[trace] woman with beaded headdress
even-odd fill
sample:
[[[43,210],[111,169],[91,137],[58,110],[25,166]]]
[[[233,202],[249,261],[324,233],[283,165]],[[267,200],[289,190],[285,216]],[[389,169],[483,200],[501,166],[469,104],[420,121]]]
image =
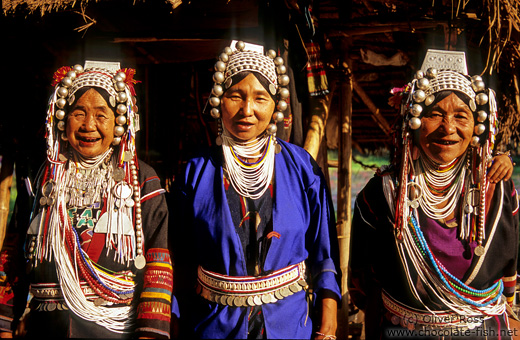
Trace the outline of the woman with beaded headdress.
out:
[[[405,87],[401,107],[400,125],[396,133],[396,152],[391,166],[381,168],[357,197],[352,228],[350,294],[355,304],[364,310],[367,339],[402,337],[486,339],[509,339],[516,332],[508,315],[516,316],[510,312],[515,290],[518,247],[518,198],[513,182],[508,180],[512,171],[511,159],[493,150],[497,131],[497,112],[494,91],[486,87],[480,76],[468,77],[464,52],[429,50],[424,63],[414,80]]]
[[[172,268],[167,243],[168,213],[164,192],[155,171],[148,165],[137,159],[135,136],[139,126],[133,78],[136,70],[119,68],[119,63],[87,62],[85,66],[62,67],[54,75],[55,90],[50,99],[46,123],[47,159],[41,168],[35,188],[35,202],[28,230],[18,230],[20,243],[7,241],[3,248],[0,265],[3,276],[0,303],[0,327],[3,337],[10,335],[26,305],[27,295],[22,283],[27,282],[30,286],[29,313],[24,319],[27,337],[75,337],[88,338],[169,337],[172,300]]]
[[[333,208],[324,175],[309,154],[301,148],[283,141],[276,139],[276,122],[283,120],[289,94],[286,86],[289,81],[283,61],[273,49],[263,55],[263,47],[239,42],[224,50],[215,65],[214,84],[209,100],[212,117],[218,120],[217,146],[188,161],[184,177],[176,179],[171,233],[178,242],[172,245],[178,277],[188,281],[185,287],[179,286],[176,291],[181,313],[181,335],[202,338],[290,338],[294,339],[335,338],[337,305],[340,295],[338,283],[338,251]]]

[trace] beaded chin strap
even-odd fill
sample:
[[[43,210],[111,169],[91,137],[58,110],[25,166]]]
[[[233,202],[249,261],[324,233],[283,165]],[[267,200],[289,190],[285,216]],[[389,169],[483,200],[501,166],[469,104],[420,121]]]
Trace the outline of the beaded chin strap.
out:
[[[464,52],[433,50],[428,50],[420,71],[416,73],[414,80],[406,86],[405,94],[401,108],[401,113],[403,120],[401,139],[403,144],[399,181],[400,185],[396,209],[396,235],[398,239],[402,239],[402,228],[407,223],[412,209],[417,208],[420,194],[415,190],[409,190],[411,186],[417,187],[416,183],[409,179],[413,176],[412,143],[412,130],[418,130],[421,126],[421,118],[424,110],[434,103],[436,94],[445,90],[461,92],[467,95],[470,99],[469,106],[475,118],[474,134],[466,157],[469,170],[466,176],[465,199],[462,219],[467,221],[466,226],[461,229],[461,238],[467,238],[471,235],[477,239],[478,245],[474,253],[481,257],[484,253],[482,242],[485,237],[484,225],[485,221],[485,193],[488,184],[486,178],[486,164],[491,159],[497,132],[497,112],[494,91],[486,88],[481,76],[468,77],[466,61]],[[478,230],[471,231],[471,220],[477,220]]]
[[[277,96],[278,100],[275,111],[272,117],[274,123],[269,124],[266,131],[269,135],[272,135],[275,141],[277,154],[280,150],[280,146],[276,142],[276,134],[277,128],[276,123],[283,121],[284,117],[283,111],[287,109],[288,105],[289,91],[286,87],[289,83],[289,77],[286,73],[286,68],[282,57],[277,57],[275,50],[269,50],[266,55],[258,51],[259,47],[263,50],[261,46],[246,43],[242,41],[238,41],[234,44],[235,50],[230,47],[226,47],[220,55],[218,60],[215,65],[215,72],[213,76],[214,85],[209,99],[209,103],[212,108],[209,112],[213,118],[218,120],[218,135],[216,141],[217,145],[222,145],[222,137],[223,129],[221,119],[220,98],[226,90],[232,86],[232,77],[242,72],[247,71],[261,73],[269,82],[269,91],[271,95]],[[247,50],[252,48],[256,50]]]

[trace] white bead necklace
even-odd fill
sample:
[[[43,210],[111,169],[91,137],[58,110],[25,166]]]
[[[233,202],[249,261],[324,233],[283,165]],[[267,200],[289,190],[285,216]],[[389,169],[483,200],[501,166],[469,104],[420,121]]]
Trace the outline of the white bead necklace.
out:
[[[432,162],[426,155],[422,154],[416,162],[416,168],[418,172],[416,175],[416,183],[420,186],[422,193],[419,202],[422,209],[427,216],[432,219],[444,219],[452,214],[456,207],[462,194],[466,169],[464,160],[464,156],[451,162],[446,166],[450,166],[455,162],[459,163],[445,171],[438,171],[438,165]],[[441,195],[438,195],[433,192],[428,184],[435,187],[442,187],[455,182],[450,188],[448,192]],[[438,208],[438,206],[445,203],[444,208]]]
[[[235,141],[224,127],[222,136],[223,142],[222,146],[223,150],[225,165],[230,181],[235,189],[241,196],[253,199],[259,199],[267,189],[273,176],[275,156],[273,138],[265,133],[255,139],[254,141],[245,143]],[[259,158],[258,162],[250,163],[246,163],[243,159],[255,159]]]

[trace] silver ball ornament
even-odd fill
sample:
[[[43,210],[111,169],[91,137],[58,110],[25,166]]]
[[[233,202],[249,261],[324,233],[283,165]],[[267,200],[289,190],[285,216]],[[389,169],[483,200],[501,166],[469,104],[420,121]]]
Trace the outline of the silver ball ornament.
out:
[[[62,133],[61,136],[61,140],[66,141],[68,141],[68,137],[67,137],[66,133]]]
[[[114,82],[120,82],[124,81],[123,77],[122,77],[119,75],[115,75],[113,79]]]
[[[212,118],[217,119],[221,118],[220,117],[220,110],[217,108],[215,107],[210,110],[210,115],[211,113]]]
[[[216,62],[214,67],[215,71],[220,72],[224,72],[226,68],[226,63],[220,60]]]
[[[65,111],[61,110],[57,110],[55,113],[56,118],[60,120],[63,120],[65,117]]]
[[[482,77],[479,75],[475,75],[471,77],[471,81],[474,82],[479,81],[483,81]]]
[[[276,111],[273,115],[273,120],[276,122],[282,122],[284,119],[285,118],[283,113],[279,111]]]
[[[287,109],[288,105],[286,101],[282,100],[280,100],[277,104],[277,110],[281,111],[285,111]]]
[[[62,109],[66,106],[67,102],[66,99],[62,98],[59,98],[56,102],[56,106],[61,109]]]
[[[69,92],[67,88],[65,87],[61,87],[59,88],[58,89],[58,96],[62,98],[64,98],[68,96]]]
[[[470,146],[477,147],[479,145],[480,141],[479,137],[477,136],[473,136],[470,143],[472,145]]]
[[[477,121],[481,123],[485,122],[488,116],[487,112],[483,111],[484,110],[479,110],[477,113]]]
[[[125,131],[125,128],[122,126],[115,126],[114,129],[114,135],[117,137],[119,137],[123,135]]]
[[[213,81],[217,84],[221,84],[224,80],[225,78],[224,73],[220,72],[215,72],[213,76]]]
[[[276,67],[277,74],[285,74],[287,70],[286,66],[284,65],[280,65]]]
[[[122,81],[117,81],[114,85],[114,86],[117,92],[118,91],[123,91],[125,90],[126,84]]]
[[[480,135],[484,133],[486,129],[486,127],[482,124],[477,124],[474,129],[474,131],[476,135]]]
[[[477,105],[483,105],[487,104],[489,99],[487,95],[488,94],[483,93],[479,93],[475,98]]]
[[[74,79],[78,76],[77,75],[76,71],[72,70],[68,72],[67,73],[67,77],[68,77],[72,80],[76,80]]]
[[[268,49],[267,55],[269,58],[274,59],[276,58],[277,54],[275,50],[271,49],[269,51]]]
[[[419,118],[415,117],[414,117],[409,120],[409,127],[414,130],[419,129],[421,126],[421,120]]]
[[[435,100],[435,96],[433,94],[428,96],[427,96],[424,102],[426,106],[428,106],[432,104]]]
[[[122,79],[123,82],[126,78],[126,74],[123,72],[118,72],[116,75],[117,77]]]
[[[127,94],[125,93],[127,92],[118,92],[117,95],[117,102],[122,103],[126,102],[128,98]]]
[[[221,85],[214,85],[212,89],[212,94],[215,96],[220,97],[224,93],[223,89]]]
[[[277,126],[274,124],[269,124],[267,128],[267,133],[270,135],[272,135],[276,133],[277,131]]]
[[[421,114],[423,110],[423,108],[422,106],[418,104],[414,104],[411,109],[411,112],[412,116],[417,117],[419,117]]]
[[[113,142],[112,140],[112,145],[116,146],[120,144],[121,142],[121,137],[114,137]]]
[[[417,84],[418,88],[422,90],[426,90],[429,86],[429,82],[428,78],[420,78],[417,82]]]
[[[285,75],[281,75],[278,77],[278,81],[279,85],[283,86],[287,86],[289,84],[290,80],[289,76],[284,74]]]
[[[420,79],[424,77],[424,72],[421,70],[420,70],[415,73],[415,77],[416,79]]]
[[[245,48],[245,43],[242,41],[237,41],[235,45],[235,48],[239,51],[243,51]]]
[[[415,102],[420,103],[424,101],[426,97],[426,95],[424,91],[422,90],[418,90],[413,93],[413,98]]]
[[[82,65],[77,64],[73,66],[74,71],[76,71],[78,73],[83,73],[84,71],[84,69]]]
[[[127,110],[127,106],[124,104],[118,104],[116,109],[117,113],[121,115],[126,114]]]
[[[278,66],[283,65],[284,61],[282,57],[276,57],[274,60],[275,65]]]
[[[57,127],[60,131],[64,131],[65,129],[65,122],[62,120],[60,120],[59,122],[58,120]]]
[[[229,60],[229,55],[226,53],[221,53],[219,57],[219,60],[225,63],[227,63]]]
[[[438,73],[438,70],[434,68],[429,68],[426,72],[426,76],[429,78],[436,78]]]
[[[228,55],[232,55],[233,54],[233,50],[228,46],[227,45],[224,49],[224,53]]]
[[[209,104],[213,107],[217,107],[219,106],[221,101],[220,102],[220,98],[216,97],[210,97],[209,100]]]
[[[279,89],[279,95],[280,99],[285,99],[289,98],[290,94],[290,92],[287,88],[283,88],[283,87]]]
[[[121,125],[125,125],[127,123],[127,119],[125,115],[119,115],[116,119],[116,124]]]
[[[68,88],[69,87],[72,85],[72,79],[69,77],[64,77],[61,82],[61,85]]]
[[[483,81],[474,81],[471,86],[475,92],[480,92],[484,90],[485,90],[485,85]]]

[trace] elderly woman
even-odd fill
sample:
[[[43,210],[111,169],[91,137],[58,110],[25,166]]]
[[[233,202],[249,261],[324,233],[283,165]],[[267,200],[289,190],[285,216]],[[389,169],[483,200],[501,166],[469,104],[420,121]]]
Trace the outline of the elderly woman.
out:
[[[18,231],[21,244],[6,242],[1,256],[0,269],[4,275],[1,288],[0,323],[3,337],[8,337],[16,327],[17,311],[26,309],[27,293],[23,288],[23,281],[30,284],[30,311],[25,320],[25,331],[28,337],[46,337],[53,338],[76,337],[86,338],[169,337],[170,320],[172,301],[172,269],[167,243],[168,212],[164,195],[157,175],[151,167],[136,158],[135,135],[139,128],[132,69],[120,69],[119,64],[103,64],[59,68],[54,77],[55,91],[50,100],[46,123],[47,159],[41,169],[36,186],[35,205],[28,230]]]
[[[509,178],[512,166],[507,156],[495,157],[493,167],[487,172],[492,155],[496,132],[496,107],[493,91],[486,88],[480,77],[467,77],[464,54],[449,52],[429,51],[422,69],[405,90],[402,107],[402,124],[396,144],[403,149],[397,150],[393,166],[382,168],[358,195],[354,213],[350,268],[352,272],[350,294],[356,305],[366,311],[366,339],[393,338],[458,338],[474,339],[493,338],[510,339],[514,332],[508,319],[509,305],[512,301],[516,280],[518,245],[518,197],[512,181],[500,181],[501,177]],[[427,65],[431,60],[455,63]]]
[[[226,48],[215,65],[214,86],[209,100],[212,116],[218,120],[217,146],[188,162],[184,177],[177,179],[175,197],[172,235],[177,275],[183,279],[193,278],[185,287],[178,287],[177,294],[181,311],[181,323],[187,326],[180,335],[203,338],[290,338],[294,339],[335,338],[337,302],[340,298],[338,283],[338,251],[333,210],[327,184],[321,171],[308,153],[299,147],[276,139],[276,123],[283,119],[283,110],[287,107],[288,91],[284,86],[289,83],[282,60],[272,49],[266,54],[250,50],[244,42],[237,42],[236,49]]]

